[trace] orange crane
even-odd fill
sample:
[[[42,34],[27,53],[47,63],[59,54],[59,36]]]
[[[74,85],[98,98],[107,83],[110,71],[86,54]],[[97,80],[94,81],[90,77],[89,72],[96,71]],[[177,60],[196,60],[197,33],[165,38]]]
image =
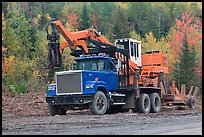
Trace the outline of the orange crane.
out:
[[[61,53],[57,55],[59,55],[63,53],[64,48],[68,47],[73,50],[74,50],[78,47],[82,48],[83,49],[85,54],[89,54],[88,47],[85,41],[85,39],[89,39],[111,45],[112,43],[107,40],[103,35],[99,35],[98,31],[95,29],[91,28],[86,30],[74,32],[69,32],[63,25],[60,20],[56,20],[52,21],[52,25],[53,23],[61,34],[62,34],[66,41],[61,43],[60,42],[60,47],[59,52]],[[167,53],[150,52],[145,54],[141,55],[141,48],[137,50],[140,54],[138,54],[138,59],[142,60],[142,66],[140,62],[139,66],[136,62],[135,63],[133,58],[136,58],[137,54],[133,56],[133,52],[132,55],[129,60],[129,70],[131,75],[134,75],[135,71],[134,70],[135,68],[140,67],[141,69],[140,74],[141,72],[141,77],[157,77],[162,70],[164,74],[168,74],[168,60]],[[115,54],[117,58],[121,58],[121,60],[125,60],[123,58],[119,57],[119,53]],[[141,44],[138,46],[142,46],[140,41],[136,41],[137,44]],[[135,50],[136,52],[136,48],[134,49],[133,45],[132,44],[132,52]],[[131,76],[130,79],[131,83],[133,83],[133,79]],[[105,46],[101,45],[101,48],[105,48]],[[120,40],[115,40],[118,41]]]

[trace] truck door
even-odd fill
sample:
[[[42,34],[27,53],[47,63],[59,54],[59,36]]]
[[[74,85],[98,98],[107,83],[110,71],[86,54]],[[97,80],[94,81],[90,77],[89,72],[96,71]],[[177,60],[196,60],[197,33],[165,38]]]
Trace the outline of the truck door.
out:
[[[108,83],[107,84],[109,85],[109,89],[112,90],[119,88],[118,87],[118,76],[116,67],[115,62],[115,60],[113,59],[109,59],[108,62],[108,66],[107,77],[107,81]]]

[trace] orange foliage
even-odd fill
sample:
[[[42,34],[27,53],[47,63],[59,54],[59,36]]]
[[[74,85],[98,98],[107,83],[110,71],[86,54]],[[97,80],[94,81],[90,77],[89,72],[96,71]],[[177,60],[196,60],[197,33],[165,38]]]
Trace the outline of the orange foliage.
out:
[[[78,19],[78,15],[75,13],[70,13],[67,17],[68,21],[67,24],[68,26],[72,26],[76,32],[77,28],[78,30],[78,23],[79,25]]]
[[[97,14],[93,14],[91,18],[92,25],[96,28],[98,20],[98,15]]]
[[[195,45],[197,40],[198,39],[202,39],[202,35],[201,31],[202,27],[201,25],[201,21],[197,19],[196,21],[190,12],[186,12],[182,14],[182,16],[181,20],[176,19],[176,27],[173,28],[173,38],[171,42],[169,43],[172,47],[174,49],[174,53],[175,57],[181,50],[181,48],[183,44],[184,34],[188,35],[187,36],[187,40],[188,44],[190,47]]]

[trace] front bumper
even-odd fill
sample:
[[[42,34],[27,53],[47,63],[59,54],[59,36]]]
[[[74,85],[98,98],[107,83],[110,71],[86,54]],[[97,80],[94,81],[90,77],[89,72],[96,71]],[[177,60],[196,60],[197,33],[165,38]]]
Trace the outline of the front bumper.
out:
[[[92,102],[93,98],[93,94],[90,94],[86,95],[65,95],[51,96],[47,96],[46,98],[46,102],[51,104],[52,105],[74,105],[78,104],[78,105],[82,104],[86,104]]]

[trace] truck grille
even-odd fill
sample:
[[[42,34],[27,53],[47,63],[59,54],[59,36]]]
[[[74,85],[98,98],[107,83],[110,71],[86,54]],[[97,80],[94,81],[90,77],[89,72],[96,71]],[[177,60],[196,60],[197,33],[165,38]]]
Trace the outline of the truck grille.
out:
[[[57,95],[62,94],[60,95],[65,94],[63,95],[68,94],[81,94],[82,92],[82,71],[65,71],[61,72],[56,72],[56,88],[57,92],[55,93],[59,94]]]

